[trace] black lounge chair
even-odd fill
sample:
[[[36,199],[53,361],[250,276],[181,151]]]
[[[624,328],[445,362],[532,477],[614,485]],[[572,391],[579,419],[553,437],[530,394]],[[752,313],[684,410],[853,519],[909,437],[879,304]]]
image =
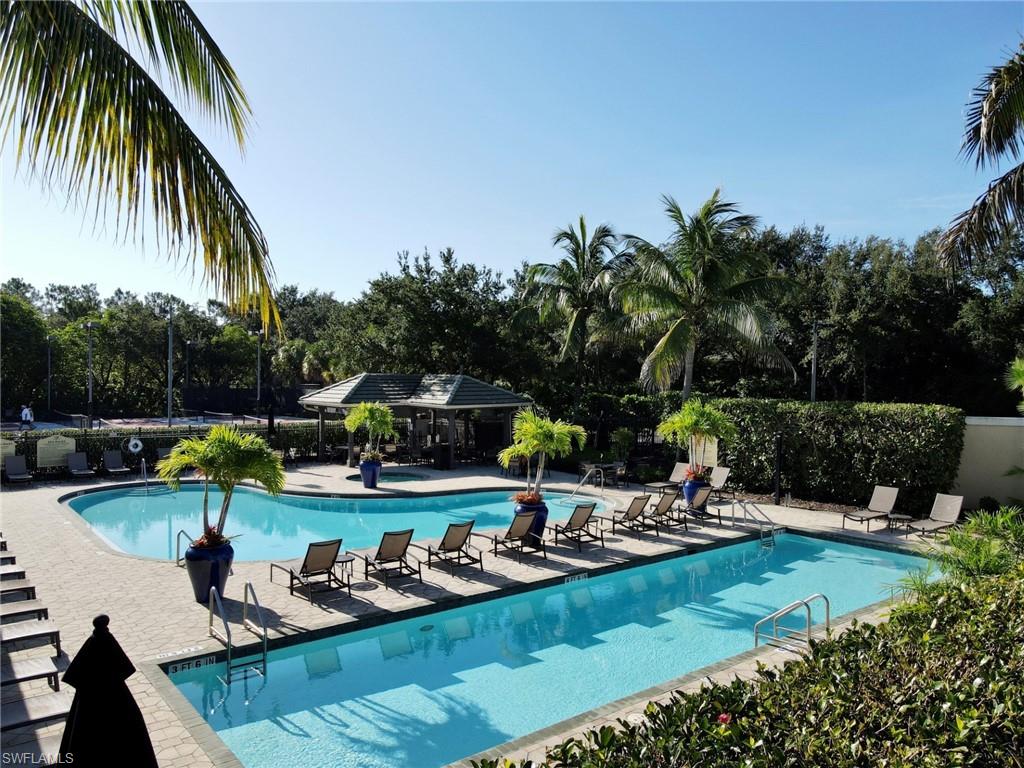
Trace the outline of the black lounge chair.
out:
[[[450,523],[447,530],[438,545],[430,545],[426,547],[428,569],[435,561],[447,563],[453,576],[456,565],[478,564],[483,572],[482,551],[470,543],[471,534],[475,521],[469,521],[461,523]]]
[[[422,583],[422,573],[420,561],[410,555],[408,550],[413,534],[413,528],[408,530],[384,533],[376,554],[372,558],[360,555],[364,561],[364,577],[369,578],[371,569],[383,576],[385,588],[389,588],[389,579],[405,575],[414,576]],[[414,562],[415,566],[410,563],[410,559]]]
[[[866,508],[852,513],[844,513],[842,527],[845,528],[846,519],[860,523],[867,523],[867,531],[870,531],[870,525],[873,520],[889,517],[893,512],[899,489],[894,487],[880,486],[876,485]]]
[[[7,455],[4,460],[4,475],[7,481],[12,483],[19,482],[31,482],[34,476],[27,469],[24,455]]]
[[[343,574],[339,576],[337,564],[342,538],[328,541],[315,542],[308,545],[307,552],[298,570],[288,565],[271,563],[270,577],[272,582],[275,568],[289,574],[289,592],[294,596],[296,587],[306,587],[308,600],[312,604],[314,591],[322,592],[346,588],[351,598],[351,580]]]
[[[644,518],[647,507],[651,497],[648,493],[634,497],[627,508],[621,512],[613,512],[610,518],[612,525],[612,531],[614,534],[618,525],[638,533],[653,527],[658,536],[657,523],[649,524]]]
[[[106,472],[111,475],[125,475],[130,474],[132,470],[124,464],[122,452],[118,450],[109,450],[103,452],[103,467]]]
[[[679,491],[665,491],[657,501],[651,504],[650,511],[644,513],[643,518],[649,523],[670,528],[675,525],[681,525],[688,531],[686,516],[678,514],[675,506],[680,496]]]
[[[90,477],[95,475],[94,470],[88,466],[86,454],[83,452],[67,453],[67,464],[68,470],[72,477]]]
[[[554,538],[557,546],[559,535],[576,542],[578,551],[582,552],[582,542],[584,538],[599,543],[604,548],[603,530],[600,525],[599,519],[594,519],[594,512],[596,508],[596,503],[578,504],[569,519],[564,525],[554,525]]]
[[[528,547],[536,551],[540,551],[547,560],[545,541],[538,536],[534,536],[531,532],[537,513],[536,511],[517,512],[507,531],[502,535],[492,536],[493,552],[496,557],[500,547],[512,550],[516,552],[518,562],[522,563],[522,552]]]
[[[685,523],[687,516],[695,518],[703,522],[711,519],[717,517],[719,525],[722,524],[720,507],[715,506],[715,513],[708,511],[707,506],[714,488],[711,484],[699,488],[694,495],[692,501],[687,504],[683,508],[678,511],[678,518]]]

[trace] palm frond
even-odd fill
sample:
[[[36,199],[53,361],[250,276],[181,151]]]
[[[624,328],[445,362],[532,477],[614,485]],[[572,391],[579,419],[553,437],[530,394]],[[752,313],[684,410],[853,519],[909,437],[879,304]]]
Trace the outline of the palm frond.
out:
[[[989,71],[975,90],[966,111],[966,126],[961,153],[974,158],[976,167],[997,164],[1005,154],[1015,158],[1020,156],[1024,139],[1024,41],[1007,62]]]
[[[681,373],[685,363],[686,350],[692,338],[692,328],[688,318],[679,318],[672,323],[667,331],[658,341],[642,365],[640,378],[643,386],[650,390],[668,390]]]
[[[274,298],[273,272],[266,241],[252,213],[224,171],[150,75],[96,19],[72,3],[51,1],[0,4],[0,121],[5,135],[14,139],[18,164],[28,163],[46,183],[59,183],[87,209],[94,197],[97,217],[109,202],[116,208],[117,226],[138,235],[144,209],[151,208],[159,240],[164,240],[173,258],[186,258],[194,264],[202,259],[204,277],[234,310],[257,309],[265,327],[280,323]]]
[[[950,266],[961,267],[969,266],[975,256],[992,251],[1000,245],[1009,232],[1024,228],[1024,163],[1012,169],[991,183],[985,193],[978,198],[970,209],[960,214],[938,241],[939,256]]]

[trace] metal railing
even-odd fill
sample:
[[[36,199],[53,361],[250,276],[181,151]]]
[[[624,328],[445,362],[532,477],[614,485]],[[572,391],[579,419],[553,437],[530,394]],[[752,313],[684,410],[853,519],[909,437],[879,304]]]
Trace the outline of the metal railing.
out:
[[[225,645],[227,654],[228,679],[230,680],[230,674],[232,667],[232,651],[233,647],[230,627],[227,621],[221,599],[216,586],[212,586],[209,593],[208,610],[208,635],[217,639]],[[223,634],[219,629],[214,627],[214,615],[215,609],[223,627]]]
[[[261,638],[261,645],[258,665],[249,662],[233,663],[234,648],[230,626],[227,620],[220,595],[215,586],[210,588],[208,607],[208,635],[222,642],[226,649],[226,682],[231,683],[233,672],[239,669],[252,669],[265,677],[268,651],[268,634],[261,607],[251,581],[245,584],[242,617],[242,627]],[[255,621],[249,618],[250,598],[255,617]],[[214,625],[214,614],[220,619],[222,629]]]
[[[147,496],[149,492],[149,483],[147,466],[145,458],[141,458],[140,463],[140,473],[144,483],[145,493]]]
[[[754,632],[755,648],[760,645],[762,626],[770,621],[772,625],[772,634],[764,641],[769,644],[779,644],[803,631],[808,645],[811,640],[812,621],[811,614],[811,602],[820,599],[825,603],[825,625],[826,631],[830,630],[831,624],[829,599],[823,593],[815,593],[801,600],[797,600],[757,621],[754,626]],[[806,610],[805,627],[801,630],[784,627],[779,628],[779,620],[802,607]]]
[[[182,536],[186,537],[188,547],[194,540],[184,529],[180,529],[176,535],[175,549],[176,551],[175,561],[177,566],[182,566],[184,563],[184,557],[182,556],[181,541]]]
[[[245,586],[242,619],[243,626],[251,632],[261,638],[262,643],[261,656],[261,661],[265,672],[267,655],[268,635],[266,625],[263,618],[262,610],[251,581],[247,581]],[[256,619],[254,623],[249,617],[250,596]]]
[[[596,473],[600,476],[600,481],[601,495],[603,498],[605,485],[605,476],[603,468],[595,466],[586,471],[583,477],[574,490],[566,500],[566,504],[570,502],[574,499],[590,477]]]

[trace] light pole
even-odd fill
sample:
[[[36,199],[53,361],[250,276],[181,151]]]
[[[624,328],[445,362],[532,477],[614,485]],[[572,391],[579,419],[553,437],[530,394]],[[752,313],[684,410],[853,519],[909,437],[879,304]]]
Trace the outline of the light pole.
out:
[[[185,384],[183,394],[183,408],[187,409],[187,398],[190,387],[190,351],[193,345],[193,340],[186,340],[185,345]]]
[[[169,304],[168,311],[168,336],[167,359],[167,400],[166,404],[167,412],[167,426],[172,427],[173,386],[173,304]]]
[[[92,430],[93,424],[93,337],[92,333],[97,324],[95,321],[89,321],[80,326],[87,330],[88,339],[87,350],[87,410],[88,428]]]
[[[47,407],[48,417],[52,412],[52,343],[55,337],[52,335],[47,335]]]
[[[261,343],[263,335],[263,330],[255,332],[256,342],[256,396],[255,415],[258,419],[260,414],[261,392]]]

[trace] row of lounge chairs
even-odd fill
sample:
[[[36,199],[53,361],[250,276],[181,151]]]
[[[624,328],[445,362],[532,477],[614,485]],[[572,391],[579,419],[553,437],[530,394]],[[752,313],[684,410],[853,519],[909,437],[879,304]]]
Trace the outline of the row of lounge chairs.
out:
[[[686,462],[677,462],[674,467],[667,481],[650,482],[643,485],[644,490],[656,491],[662,493],[667,491],[680,489],[686,480],[686,476],[690,468],[690,464]],[[711,468],[711,473],[708,483],[715,498],[723,498],[725,494],[729,493],[735,496],[735,492],[729,489],[727,485],[731,470],[728,466],[716,466]]]
[[[125,464],[123,453],[119,450],[108,450],[103,452],[101,465],[95,468],[90,466],[85,452],[73,452],[66,455],[65,469],[72,478],[94,477],[98,471],[109,476],[126,476],[136,471]],[[4,457],[4,479],[10,483],[21,483],[34,481],[35,475],[27,469],[25,455],[15,454]],[[158,458],[163,458],[170,453],[170,448],[161,448],[157,450]]]
[[[934,535],[958,524],[964,497],[937,493],[927,519],[915,520],[908,515],[895,512],[895,506],[900,488],[876,485],[866,508],[855,512],[843,514],[843,529],[848,519],[861,524],[865,523],[869,532],[871,522],[884,519],[889,529],[900,525],[904,526],[907,537],[912,532],[917,532],[924,536],[929,534]]]

